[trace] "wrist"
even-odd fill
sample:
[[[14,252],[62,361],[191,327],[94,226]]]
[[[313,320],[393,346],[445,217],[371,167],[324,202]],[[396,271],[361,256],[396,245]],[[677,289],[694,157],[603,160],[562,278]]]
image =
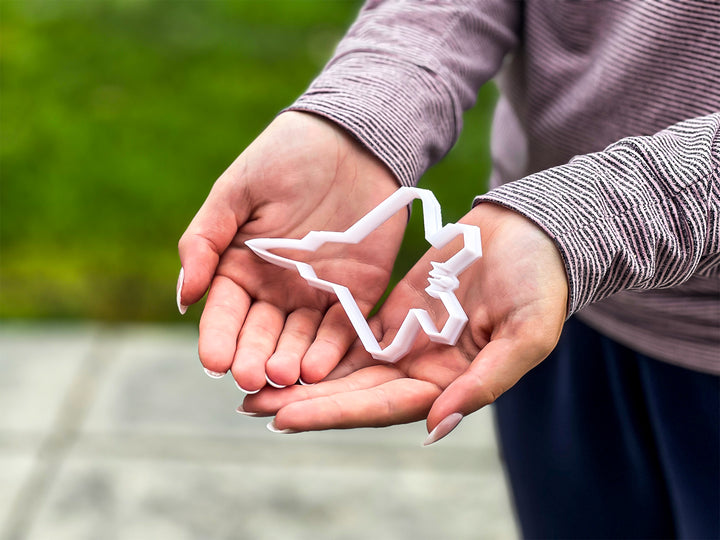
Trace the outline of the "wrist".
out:
[[[513,209],[502,205],[483,201],[477,205],[459,221],[480,227],[483,247],[483,259],[485,265],[512,265],[516,268],[525,268],[525,272],[540,276],[544,286],[553,291],[558,298],[562,298],[566,316],[570,315],[568,299],[570,287],[566,262],[556,240],[541,224]],[[523,272],[518,272],[519,277]]]

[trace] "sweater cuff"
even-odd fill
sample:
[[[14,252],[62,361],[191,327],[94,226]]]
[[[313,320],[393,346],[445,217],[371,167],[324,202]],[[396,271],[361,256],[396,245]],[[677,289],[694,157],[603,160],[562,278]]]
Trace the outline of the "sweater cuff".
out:
[[[715,272],[720,259],[718,255],[720,152],[720,114],[713,114],[679,123],[652,136],[626,138],[597,153],[576,157],[567,164],[549,169],[504,185],[475,200],[493,202],[515,210],[535,222],[553,238],[564,260],[569,284],[568,316],[590,303],[624,290],[673,287],[696,275]]]
[[[287,109],[315,113],[337,123],[353,135],[377,157],[390,168],[403,186],[414,186],[425,171],[450,150],[458,135],[462,112],[455,106],[445,83],[432,72],[394,57],[370,52],[353,52],[336,58],[319,76],[299,99]]]
[[[566,165],[555,167],[503,185],[475,199],[474,204],[492,202],[518,212],[538,225],[553,239],[564,261],[569,285],[568,317],[589,303],[596,302],[622,290],[672,287],[682,283],[695,273],[710,272],[717,263],[717,211],[711,208],[718,198],[709,192],[717,189],[720,166],[715,148],[719,118],[708,117],[695,122],[702,127],[682,141],[674,131],[661,132],[657,137],[629,138],[613,145],[604,152],[576,157]],[[675,144],[677,153],[659,151],[666,144]]]

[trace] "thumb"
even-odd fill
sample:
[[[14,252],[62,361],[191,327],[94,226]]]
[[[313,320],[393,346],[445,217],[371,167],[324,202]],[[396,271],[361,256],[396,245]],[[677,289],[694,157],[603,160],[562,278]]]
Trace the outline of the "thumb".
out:
[[[231,243],[239,228],[246,220],[249,214],[249,205],[247,201],[236,201],[235,205],[227,189],[220,188],[218,181],[179,241],[178,248],[182,268],[178,286],[177,296],[179,308],[184,312],[184,307],[201,299],[207,290],[215,273],[220,257]]]
[[[465,372],[454,380],[433,403],[427,419],[427,427],[430,434],[425,444],[430,444],[445,436],[456,427],[462,418],[493,402],[516,383],[524,375],[543,360],[550,351],[541,352],[535,347],[529,347],[521,341],[508,338],[499,338],[491,341],[482,349]]]

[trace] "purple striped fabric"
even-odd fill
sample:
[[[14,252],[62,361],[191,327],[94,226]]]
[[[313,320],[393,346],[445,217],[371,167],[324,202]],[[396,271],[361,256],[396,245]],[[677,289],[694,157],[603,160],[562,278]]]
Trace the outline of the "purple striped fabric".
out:
[[[368,2],[326,68],[291,108],[321,114],[344,126],[391,168],[403,185],[415,184],[425,170],[449,150],[461,129],[462,111],[472,106],[479,87],[495,76],[501,91],[493,125],[491,191],[475,201],[491,201],[522,212],[552,235],[565,260],[570,284],[569,310],[602,332],[650,356],[707,372],[720,373],[720,4],[717,0],[650,0],[634,2],[614,0],[489,0],[445,1],[378,0]]]

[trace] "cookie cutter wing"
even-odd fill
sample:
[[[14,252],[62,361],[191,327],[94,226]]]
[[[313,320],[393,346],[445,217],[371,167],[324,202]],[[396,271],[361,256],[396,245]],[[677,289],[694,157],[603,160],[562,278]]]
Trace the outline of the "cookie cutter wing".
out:
[[[344,232],[322,231],[312,231],[300,239],[274,238],[257,238],[246,241],[246,245],[256,254],[268,262],[289,269],[295,269],[310,285],[336,295],[355,329],[364,347],[375,359],[393,363],[407,354],[421,329],[431,341],[451,345],[456,343],[468,319],[453,291],[460,285],[457,276],[482,255],[480,231],[476,226],[454,223],[442,226],[440,205],[431,191],[419,188],[401,187],[394,193]],[[429,286],[425,289],[428,295],[441,301],[448,313],[448,319],[439,331],[426,310],[416,308],[410,309],[393,341],[383,350],[369,327],[352,294],[345,286],[318,278],[311,264],[282,257],[268,250],[286,248],[308,251],[314,251],[326,243],[357,244],[374,230],[415,199],[421,199],[426,240],[435,248],[441,248],[457,236],[463,235],[464,247],[445,262],[433,262],[428,278]]]

